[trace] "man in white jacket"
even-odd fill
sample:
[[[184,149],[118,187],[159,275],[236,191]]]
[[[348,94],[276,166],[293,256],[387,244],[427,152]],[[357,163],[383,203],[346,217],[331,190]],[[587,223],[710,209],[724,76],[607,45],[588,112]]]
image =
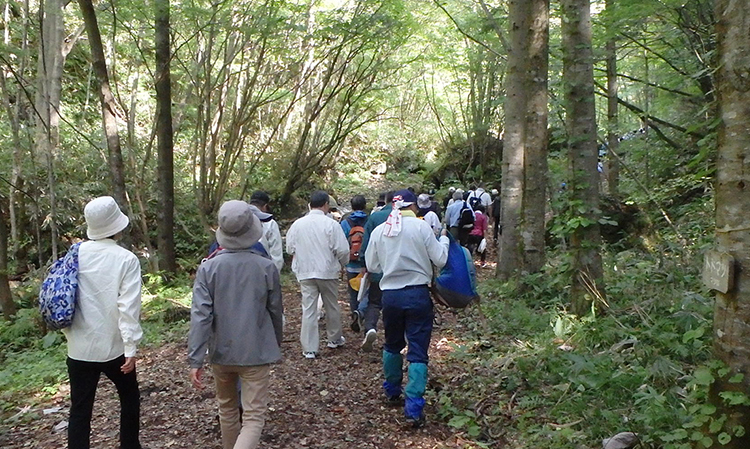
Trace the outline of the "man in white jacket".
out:
[[[84,210],[89,241],[80,244],[78,260],[78,297],[75,315],[71,326],[63,330],[67,343],[68,354],[67,363],[70,385],[71,404],[68,429],[68,449],[89,449],[92,411],[98,382],[102,372],[115,384],[121,404],[120,449],[140,449],[139,434],[140,395],[136,375],[136,350],[143,333],[139,323],[141,307],[141,274],[139,261],[133,253],[119,246],[114,239],[128,226],[129,221],[112,197],[105,196],[89,201]]]
[[[310,212],[293,223],[286,234],[286,249],[288,254],[293,255],[292,268],[300,285],[302,300],[302,317],[300,339],[304,358],[315,359],[319,349],[319,337],[317,307],[318,296],[321,296],[326,312],[326,328],[329,348],[338,348],[346,342],[342,332],[340,307],[337,300],[339,280],[342,268],[349,262],[349,245],[338,222],[325,215],[329,212],[329,195],[323,191],[316,191],[310,196]]]

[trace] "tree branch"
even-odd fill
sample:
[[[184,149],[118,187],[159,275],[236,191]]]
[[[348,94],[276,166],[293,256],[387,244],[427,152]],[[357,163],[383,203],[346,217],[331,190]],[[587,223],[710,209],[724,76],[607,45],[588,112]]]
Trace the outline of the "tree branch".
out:
[[[447,10],[440,2],[439,0],[433,0],[436,6],[437,6],[442,10],[455,26],[457,30],[461,34],[468,39],[483,47],[504,61],[506,60],[506,56],[498,52],[492,48],[487,44],[479,40],[473,36],[464,31],[461,26]],[[508,49],[505,44],[503,44],[504,48]]]

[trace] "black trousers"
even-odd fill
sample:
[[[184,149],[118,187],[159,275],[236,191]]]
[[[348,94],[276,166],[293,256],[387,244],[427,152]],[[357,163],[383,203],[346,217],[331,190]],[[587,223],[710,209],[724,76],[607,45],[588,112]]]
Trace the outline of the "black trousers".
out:
[[[365,332],[371,329],[377,329],[377,325],[381,313],[382,305],[382,290],[380,289],[379,282],[371,282],[368,292],[369,297],[364,319]]]
[[[71,405],[68,430],[68,449],[89,449],[92,413],[98,383],[101,373],[105,374],[114,384],[117,390],[121,404],[120,417],[120,449],[140,449],[139,436],[140,395],[135,370],[127,374],[122,373],[121,367],[125,362],[124,355],[113,360],[105,362],[90,362],[75,360],[68,357],[67,363],[71,392]]]

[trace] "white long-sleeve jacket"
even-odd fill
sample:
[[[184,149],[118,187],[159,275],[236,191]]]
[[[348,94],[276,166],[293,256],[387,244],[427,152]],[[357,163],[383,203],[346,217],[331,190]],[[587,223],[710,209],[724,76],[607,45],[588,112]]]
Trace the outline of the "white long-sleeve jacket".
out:
[[[341,229],[340,224],[327,216],[320,209],[313,209],[305,216],[294,222],[287,232],[286,237],[286,245],[287,253],[293,255],[292,269],[298,280],[315,279],[338,279],[342,268],[349,260],[349,244]]]
[[[79,289],[77,306],[72,326],[63,330],[68,342],[68,356],[72,359],[83,361],[98,362],[110,361],[122,355],[132,357],[136,355],[137,345],[144,335],[139,322],[141,309],[141,273],[139,261],[133,253],[121,247],[111,238],[84,242],[79,249]]]

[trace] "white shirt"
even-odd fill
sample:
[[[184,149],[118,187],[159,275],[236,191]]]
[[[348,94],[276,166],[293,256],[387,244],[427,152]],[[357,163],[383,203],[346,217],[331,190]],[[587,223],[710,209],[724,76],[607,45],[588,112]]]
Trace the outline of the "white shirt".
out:
[[[477,188],[476,191],[471,191],[467,199],[476,197],[480,199],[482,204],[485,208],[489,207],[492,201],[491,196],[482,188]]]
[[[110,361],[124,354],[127,357],[135,357],[137,346],[143,335],[139,322],[141,307],[141,274],[139,261],[133,253],[121,247],[113,239],[102,239],[82,243],[79,249],[78,300],[72,326],[63,330],[68,342],[68,357],[80,361],[101,362]]]
[[[430,211],[424,215],[424,221],[428,223],[436,236],[441,232],[442,226],[439,219],[437,215],[434,211]]]
[[[298,280],[315,279],[339,279],[341,269],[349,260],[349,245],[347,239],[344,235],[338,222],[328,217],[319,209],[313,209],[305,216],[294,222],[287,232],[286,237],[286,247],[287,253],[294,256],[292,263],[292,269]]]
[[[263,232],[260,242],[268,253],[277,269],[281,271],[284,263],[281,236],[278,224],[275,220],[272,219],[266,222],[262,222]]]
[[[385,224],[381,224],[373,230],[366,250],[365,259],[369,271],[384,273],[380,284],[381,290],[396,290],[409,286],[430,284],[432,277],[432,264],[440,268],[445,265],[448,256],[449,238],[443,235],[438,242],[429,225],[423,220],[405,214],[402,218],[402,230],[397,236],[389,237],[384,235]]]

